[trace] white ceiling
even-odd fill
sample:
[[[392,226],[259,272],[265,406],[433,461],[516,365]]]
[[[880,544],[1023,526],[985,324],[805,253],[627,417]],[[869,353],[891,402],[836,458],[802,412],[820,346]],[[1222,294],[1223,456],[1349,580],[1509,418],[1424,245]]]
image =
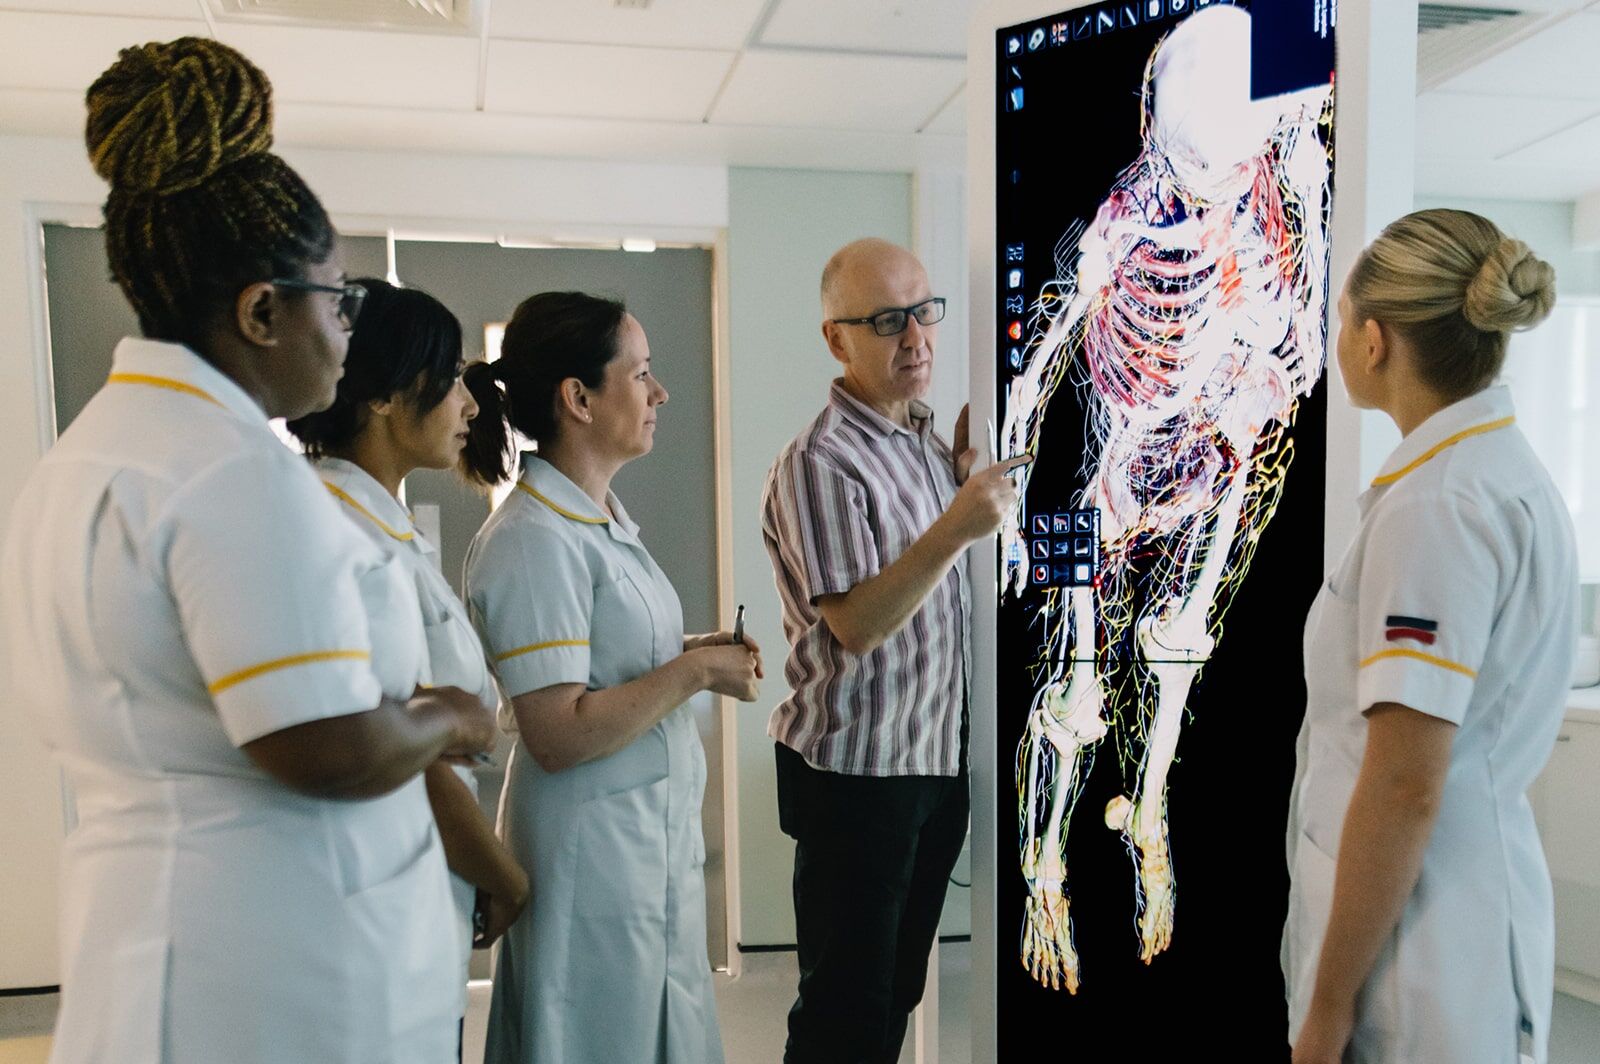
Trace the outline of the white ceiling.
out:
[[[652,0],[645,9],[620,6],[613,0],[479,0],[481,32],[462,34],[248,24],[216,18],[209,0],[0,0],[0,130],[75,135],[81,132],[83,90],[127,43],[212,33],[256,59],[276,84],[281,140],[324,147],[384,147],[747,164],[883,169],[964,162],[966,30],[976,0]],[[1600,0],[1453,0],[1456,5],[1521,9],[1527,17],[1461,35],[1439,64],[1425,51],[1417,113],[1418,185],[1421,193],[1566,200],[1600,189]]]

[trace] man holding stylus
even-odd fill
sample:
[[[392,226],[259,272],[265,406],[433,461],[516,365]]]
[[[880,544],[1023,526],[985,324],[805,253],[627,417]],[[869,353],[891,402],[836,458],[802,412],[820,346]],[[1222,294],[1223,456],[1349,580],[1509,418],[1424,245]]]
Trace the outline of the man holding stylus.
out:
[[[953,448],[934,432],[932,411],[925,405],[944,300],[933,295],[925,269],[910,251],[872,238],[848,244],[831,258],[822,273],[822,335],[842,369],[821,414],[782,451],[769,474],[763,499],[763,535],[774,569],[790,651],[785,674],[794,692],[775,709],[768,730],[775,739],[780,825],[797,842],[794,891],[800,974],[798,999],[790,1012],[785,1064],[897,1061],[910,1013],[920,1001],[950,873],[962,848],[968,819],[967,734],[970,596],[964,558],[969,544],[995,533],[1018,497],[1008,472],[1030,460],[1024,456],[971,472],[978,452],[968,446],[967,411],[957,421]]]

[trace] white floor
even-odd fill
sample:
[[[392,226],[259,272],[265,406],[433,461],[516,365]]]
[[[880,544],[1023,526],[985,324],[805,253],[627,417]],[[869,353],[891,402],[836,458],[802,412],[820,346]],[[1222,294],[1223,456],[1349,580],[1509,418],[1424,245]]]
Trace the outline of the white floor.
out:
[[[743,975],[735,981],[719,977],[717,994],[728,1064],[775,1064],[781,1059],[787,1010],[792,1002],[796,975],[793,952],[745,954]],[[940,1001],[939,1064],[970,1064],[970,1041],[967,1017],[971,947],[965,943],[944,943],[940,950]],[[55,994],[23,997],[0,997],[0,1064],[46,1064],[57,1001]],[[1600,1006],[1557,993],[1552,1028],[1550,1064],[1597,1064],[1600,1060]],[[465,1059],[472,1064],[480,1061],[488,1004],[488,983],[474,985],[468,1019]],[[911,1064],[909,1038],[902,1064]]]

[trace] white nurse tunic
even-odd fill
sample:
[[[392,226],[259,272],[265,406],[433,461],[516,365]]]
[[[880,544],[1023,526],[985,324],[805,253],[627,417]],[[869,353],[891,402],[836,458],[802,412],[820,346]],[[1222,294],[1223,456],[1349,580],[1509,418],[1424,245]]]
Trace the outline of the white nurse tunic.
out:
[[[700,811],[706,776],[703,748],[689,708],[685,704],[624,749],[554,774],[543,771],[519,742],[512,755],[502,807],[502,836],[533,879],[529,907],[503,940],[493,989],[486,1064],[721,1064],[723,1055],[708,962]],[[467,556],[467,600],[507,698],[559,684],[583,684],[592,690],[621,685],[662,666],[683,652],[682,608],[674,589],[639,540],[638,531],[614,496],[608,500],[613,519],[552,465],[530,454],[514,490],[477,535]]]
[[[497,694],[481,644],[462,604],[440,571],[437,548],[416,528],[411,513],[363,468],[346,460],[324,457],[312,462],[324,485],[359,529],[382,547],[393,552],[416,584],[430,671],[434,685],[457,687],[475,695],[491,711],[497,706]],[[476,892],[474,885],[452,873],[450,881],[454,904],[454,922],[459,941],[455,974],[459,985],[458,1014],[465,1016]],[[471,767],[458,765],[453,769],[477,799],[479,791],[477,778]]]
[[[304,462],[276,440],[260,407],[232,381],[183,346],[129,338],[118,346],[110,379],[33,471],[16,501],[1,562],[3,626],[18,696],[63,764],[77,798],[78,823],[64,844],[61,932],[63,993],[52,1058],[56,1064],[114,1060],[122,1064],[446,1063],[455,1059],[453,935],[432,916],[450,904],[444,859],[420,777],[384,797],[359,801],[322,800],[292,792],[260,771],[238,747],[296,724],[368,710],[385,694],[406,698],[428,675],[415,591],[392,557],[354,530]]]
[[[1439,411],[1403,441],[1360,502],[1362,518],[1356,538],[1311,610],[1305,637],[1308,707],[1301,737],[1288,844],[1292,887],[1283,947],[1293,1040],[1309,1006],[1330,908],[1342,824],[1364,755],[1367,708],[1393,702],[1456,724],[1447,779],[1418,882],[1360,997],[1356,1031],[1345,1060],[1360,1064],[1515,1064],[1520,1054],[1545,1062],[1553,992],[1553,915],[1549,875],[1526,792],[1554,749],[1575,645],[1578,576],[1572,528],[1565,504],[1514,422],[1508,391],[1497,386]]]

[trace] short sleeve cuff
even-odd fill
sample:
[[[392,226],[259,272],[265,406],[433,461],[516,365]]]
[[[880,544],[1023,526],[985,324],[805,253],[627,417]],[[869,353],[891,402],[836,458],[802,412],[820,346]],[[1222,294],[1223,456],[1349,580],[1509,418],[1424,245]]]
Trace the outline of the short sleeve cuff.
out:
[[[576,683],[587,686],[590,679],[590,646],[588,640],[560,640],[532,644],[495,655],[494,667],[506,697],[514,697],[555,685]]]
[[[861,583],[877,574],[878,570],[874,567],[863,567],[847,570],[835,570],[826,572],[808,571],[806,577],[808,598],[814,605],[819,597],[833,594],[846,593]]]
[[[351,651],[325,655],[303,655],[301,660],[262,663],[211,683],[211,695],[229,739],[237,748],[271,733],[305,723],[373,710],[381,703],[382,690],[371,670],[367,653]]]
[[[1363,712],[1380,703],[1396,703],[1433,717],[1459,725],[1463,720],[1474,689],[1476,673],[1467,666],[1436,655],[1392,647],[1365,660],[1361,665],[1357,684],[1358,704]]]

